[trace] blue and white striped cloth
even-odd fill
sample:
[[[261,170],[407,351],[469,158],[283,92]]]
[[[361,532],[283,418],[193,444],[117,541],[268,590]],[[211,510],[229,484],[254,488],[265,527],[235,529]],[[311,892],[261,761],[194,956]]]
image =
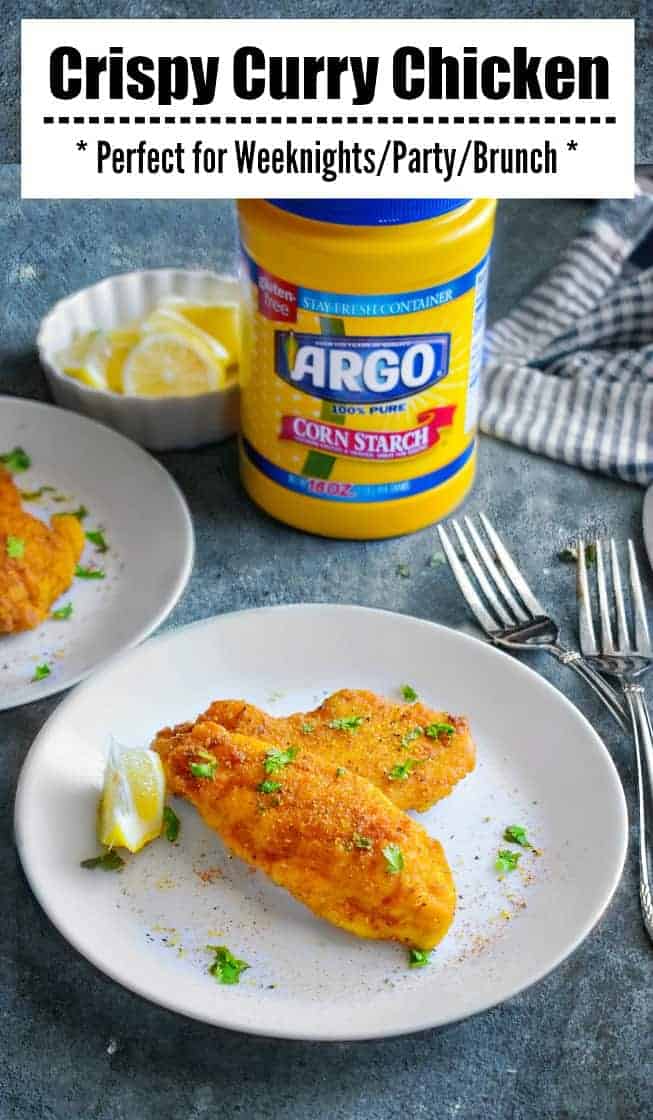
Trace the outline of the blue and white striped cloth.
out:
[[[552,458],[645,485],[653,480],[653,267],[638,272],[627,262],[632,252],[653,227],[653,196],[643,195],[631,200],[599,203],[549,275],[505,318],[496,323],[487,334],[484,371],[484,404],[480,419],[482,431]]]

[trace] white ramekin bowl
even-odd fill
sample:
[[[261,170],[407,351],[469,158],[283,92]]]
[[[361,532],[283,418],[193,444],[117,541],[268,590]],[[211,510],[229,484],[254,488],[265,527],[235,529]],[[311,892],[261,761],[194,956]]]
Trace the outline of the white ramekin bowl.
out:
[[[173,295],[199,302],[231,302],[239,299],[239,287],[236,277],[209,272],[175,269],[158,269],[111,276],[56,303],[41,323],[37,338],[39,357],[54,399],[62,407],[85,414],[116,429],[144,446],[156,451],[189,448],[224,439],[238,429],[238,387],[189,397],[150,398],[122,395],[105,390],[91,389],[65,374],[57,362],[57,356],[78,334],[94,329],[113,329],[148,314],[162,297]]]

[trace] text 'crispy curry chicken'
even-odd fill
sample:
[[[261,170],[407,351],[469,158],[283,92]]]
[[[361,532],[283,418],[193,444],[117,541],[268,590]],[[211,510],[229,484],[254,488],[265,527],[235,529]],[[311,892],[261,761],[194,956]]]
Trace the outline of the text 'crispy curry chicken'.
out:
[[[22,509],[20,496],[9,473],[0,466],[0,633],[9,633],[34,628],[46,617],[52,604],[70,585],[85,543],[84,532],[77,517],[69,514],[54,515],[49,526]]]
[[[169,791],[190,801],[233,853],[266,874],[319,916],[361,937],[395,941],[425,949],[433,948],[445,935],[454,917],[455,887],[442,847],[370,782],[341,766],[339,757],[325,758],[301,744],[298,749],[282,750],[247,735],[230,732],[205,715],[196,721],[161,731],[152,745],[162,759]]]
[[[369,691],[343,689],[331,695],[315,710],[277,718],[242,700],[217,700],[209,708],[204,716],[232,731],[251,736],[281,748],[298,746],[320,757],[326,765],[342,767],[370,781],[400,808],[424,811],[451,792],[454,786],[475,767],[475,749],[467,719],[432,710],[420,703],[408,704],[394,703]]]

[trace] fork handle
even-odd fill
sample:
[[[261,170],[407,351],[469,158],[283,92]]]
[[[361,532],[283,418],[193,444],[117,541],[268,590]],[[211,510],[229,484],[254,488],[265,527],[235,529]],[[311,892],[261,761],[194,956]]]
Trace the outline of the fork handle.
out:
[[[618,694],[606,680],[585,661],[581,654],[576,651],[571,651],[555,644],[550,650],[560,662],[574,670],[592,689],[599,697],[622,729],[628,733],[632,731],[628,715],[622,704]]]
[[[652,892],[653,870],[653,730],[643,687],[636,683],[626,683],[624,687],[624,693],[632,718],[632,729],[636,753],[638,785],[640,846],[640,899],[643,922],[650,939],[653,941],[653,901]]]

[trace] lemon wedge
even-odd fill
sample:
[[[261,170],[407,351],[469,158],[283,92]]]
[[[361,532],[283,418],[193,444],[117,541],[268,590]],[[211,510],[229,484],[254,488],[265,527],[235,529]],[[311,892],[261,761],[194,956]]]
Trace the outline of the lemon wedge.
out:
[[[160,835],[162,829],[165,794],[165,781],[161,760],[157,754],[151,750],[122,747],[113,740],[109,751],[98,815],[98,837],[101,844],[111,848],[124,847],[133,852],[137,852],[146,844]]]
[[[175,333],[157,334],[149,334],[131,351],[123,367],[123,390],[125,394],[147,397],[169,397],[192,396],[213,391],[222,387],[226,380],[226,366],[223,358],[219,358],[213,350],[202,342],[182,337]]]

